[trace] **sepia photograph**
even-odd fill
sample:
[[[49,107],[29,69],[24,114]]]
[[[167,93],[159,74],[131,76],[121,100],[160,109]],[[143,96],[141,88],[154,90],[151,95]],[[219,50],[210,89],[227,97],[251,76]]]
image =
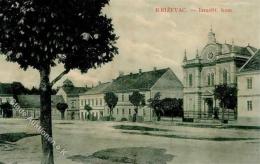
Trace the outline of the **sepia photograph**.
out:
[[[43,0],[0,0],[0,164],[169,164],[256,164],[260,162],[260,15],[260,2],[256,0]]]

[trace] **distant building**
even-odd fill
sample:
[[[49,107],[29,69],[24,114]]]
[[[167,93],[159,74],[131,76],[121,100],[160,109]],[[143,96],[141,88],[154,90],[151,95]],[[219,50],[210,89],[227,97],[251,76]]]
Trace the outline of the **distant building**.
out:
[[[56,95],[61,95],[67,104],[68,104],[67,119],[79,119],[79,111],[80,113],[79,104],[79,95],[82,93],[86,92],[88,88],[86,87],[75,87],[72,82],[71,80],[67,79],[63,82],[63,86],[59,88],[59,89]]]
[[[237,78],[238,78],[238,119],[249,118],[255,118],[259,119],[260,117],[260,65],[260,51],[258,50],[243,66],[239,71]]]
[[[144,72],[140,69],[138,73],[131,73],[127,75],[123,75],[121,72],[120,75],[110,83],[100,84],[92,89],[91,89],[80,96],[80,100],[82,104],[81,108],[82,110],[85,103],[89,105],[95,109],[99,108],[99,113],[105,116],[109,116],[109,109],[104,101],[104,96],[106,92],[114,92],[118,97],[118,101],[117,105],[113,110],[113,117],[117,120],[125,119],[126,120],[131,120],[134,113],[134,106],[129,102],[129,97],[134,91],[138,91],[145,96],[146,105],[138,110],[138,115],[140,119],[147,120],[151,120],[153,111],[148,106],[148,100],[154,97],[157,92],[160,92],[162,98],[182,98],[183,96],[182,89],[183,91],[183,86],[181,82],[178,78],[170,68],[162,69],[157,70],[155,67],[153,71]]]
[[[88,105],[92,108],[91,112],[90,113],[92,118],[98,119],[103,118],[106,105],[104,98],[105,94],[106,90],[107,92],[107,88],[111,83],[107,82],[109,83],[100,83],[96,86],[84,93],[80,94],[79,101],[80,99],[80,119],[85,120],[87,119],[87,115],[88,115],[87,111],[85,110],[85,106]]]
[[[216,41],[215,34],[211,29],[208,35],[208,42],[201,52],[199,54],[198,49],[193,59],[187,59],[186,52],[184,58],[183,62],[184,78],[183,82],[184,84],[184,117],[195,118],[195,119],[206,118],[213,118],[213,108],[219,105],[218,101],[214,100],[213,91],[215,85],[224,84],[233,85],[237,85],[237,74],[238,70],[242,67],[257,50],[257,49],[249,45],[244,47],[236,46],[232,41],[232,44],[223,43],[219,43]]]
[[[26,112],[26,115],[24,116],[17,110],[13,110],[13,117],[22,118],[32,117],[36,119],[38,119],[40,116],[40,95],[18,95],[17,98],[18,99],[17,101],[20,108]],[[57,110],[56,105],[59,103],[63,103],[65,102],[62,96],[52,95],[51,98],[52,115],[52,119],[61,119],[61,115],[59,111]]]
[[[13,97],[13,93],[12,84],[8,83],[0,83],[0,105],[4,103],[9,102],[14,99]],[[3,112],[1,108],[0,109],[0,117],[3,117]]]

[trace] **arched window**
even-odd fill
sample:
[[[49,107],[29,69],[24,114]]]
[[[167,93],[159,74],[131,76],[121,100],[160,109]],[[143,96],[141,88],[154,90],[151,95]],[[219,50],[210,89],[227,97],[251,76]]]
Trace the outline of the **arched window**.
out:
[[[214,73],[211,73],[211,85],[214,86],[215,85],[214,80]]]
[[[225,69],[224,68],[223,75],[223,83],[226,84],[227,84],[228,76],[227,70]]]
[[[211,78],[210,80],[211,76],[210,78],[210,72],[207,77],[207,83],[209,87],[211,84]]]
[[[193,81],[192,74],[189,74],[189,87],[192,87],[193,85]]]

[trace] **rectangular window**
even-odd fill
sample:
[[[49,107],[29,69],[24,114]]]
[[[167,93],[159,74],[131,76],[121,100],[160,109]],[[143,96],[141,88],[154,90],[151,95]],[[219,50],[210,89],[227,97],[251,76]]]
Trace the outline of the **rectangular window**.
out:
[[[208,74],[208,86],[212,85],[211,84],[211,80],[210,82],[211,78],[210,80],[210,74]]]
[[[102,99],[100,99],[100,106],[102,106]]]
[[[92,99],[92,106],[94,106],[94,99]]]
[[[129,109],[129,115],[131,115],[131,109]]]
[[[252,78],[247,78],[247,89],[252,89]]]
[[[87,100],[85,98],[84,103],[85,101],[85,106],[87,104]]]
[[[193,85],[193,83],[192,74],[189,74],[189,87],[192,87]]]
[[[124,116],[125,112],[124,109],[122,109],[122,113]]]
[[[96,106],[98,106],[98,99],[96,99]]]
[[[83,100],[81,100],[81,106],[83,106]]]
[[[90,99],[88,99],[88,105],[90,105]]]
[[[117,107],[117,116],[119,113],[119,109]]]
[[[147,115],[146,114],[145,109],[143,109],[143,116]]]
[[[122,94],[122,102],[124,102],[124,94]]]
[[[247,101],[247,109],[248,111],[252,111],[253,110],[252,105],[252,101]]]

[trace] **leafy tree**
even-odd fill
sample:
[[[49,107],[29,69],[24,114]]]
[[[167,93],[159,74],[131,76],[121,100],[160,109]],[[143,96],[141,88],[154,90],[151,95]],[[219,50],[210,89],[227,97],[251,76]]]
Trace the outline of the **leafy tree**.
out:
[[[135,108],[134,109],[135,113],[133,115],[133,122],[136,122],[137,117],[138,113],[138,109],[140,106],[144,106],[145,104],[145,99],[144,95],[138,92],[139,91],[134,91],[129,97],[129,101],[133,104]]]
[[[157,121],[160,121],[161,116],[163,113],[164,112],[161,107],[161,103],[160,96],[161,98],[160,92],[157,92],[154,96],[154,97],[148,100],[149,104],[149,105],[153,110],[157,117]]]
[[[25,87],[24,86],[22,83],[18,82],[14,82],[11,84],[13,96],[16,101],[18,101],[18,100],[17,96],[23,94],[27,93],[27,92],[30,90]]]
[[[99,67],[103,64],[111,61],[118,51],[115,46],[117,38],[112,25],[112,20],[102,13],[102,8],[109,3],[109,0],[71,0],[67,1],[63,0],[0,0],[0,48],[1,54],[5,55],[7,61],[18,63],[21,68],[25,70],[29,67],[36,69],[39,73],[40,77],[40,86],[39,84],[41,104],[40,124],[44,131],[52,138],[51,103],[51,89],[54,84],[72,69],[79,69],[82,73],[86,73],[89,69]],[[42,147],[43,153],[42,164],[53,164],[53,145],[42,135]],[[50,73],[53,67],[59,64],[64,65],[64,71],[59,74],[56,78],[50,81]]]
[[[225,84],[220,84],[222,85],[217,85],[214,90],[214,95],[215,99],[219,100],[219,104],[222,109],[222,119],[224,119],[224,113],[226,109],[236,109],[237,105],[237,88],[236,86],[232,86]]]
[[[65,111],[68,107],[68,104],[64,103],[58,103],[56,106],[56,107],[61,113],[61,120],[64,120],[65,116],[64,118]]]
[[[90,119],[90,111],[93,109],[88,105],[86,104],[84,107],[84,108],[88,113],[88,119]]]
[[[113,92],[109,92],[105,93],[104,99],[106,103],[109,108],[109,115],[110,113],[109,118],[111,121],[112,117],[112,113],[115,106],[117,105],[118,99],[117,95]]]
[[[3,113],[3,117],[5,118],[9,118],[13,116],[12,105],[8,102],[6,102],[0,105],[1,110],[2,108]]]

